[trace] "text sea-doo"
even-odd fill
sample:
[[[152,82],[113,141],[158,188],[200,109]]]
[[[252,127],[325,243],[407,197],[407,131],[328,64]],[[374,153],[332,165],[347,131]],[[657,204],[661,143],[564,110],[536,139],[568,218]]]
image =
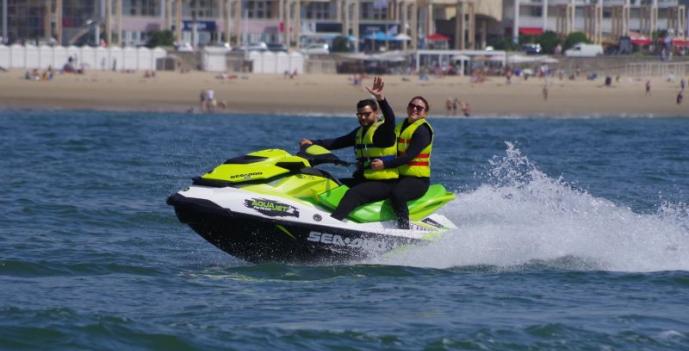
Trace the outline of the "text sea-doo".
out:
[[[448,202],[454,199],[454,195],[438,184],[431,185],[425,196],[409,202],[411,229],[397,229],[396,219],[387,200],[361,206],[354,210],[344,222],[329,217],[348,188],[330,174],[313,166],[326,163],[347,164],[320,146],[311,146],[296,155],[277,149],[261,150],[228,160],[203,176],[194,178],[192,187],[169,196],[167,203],[173,206],[180,221],[187,224],[209,242],[232,255],[252,262],[271,261],[293,262],[342,261],[365,258],[382,254],[404,245],[426,242],[455,227],[447,218],[434,212]]]

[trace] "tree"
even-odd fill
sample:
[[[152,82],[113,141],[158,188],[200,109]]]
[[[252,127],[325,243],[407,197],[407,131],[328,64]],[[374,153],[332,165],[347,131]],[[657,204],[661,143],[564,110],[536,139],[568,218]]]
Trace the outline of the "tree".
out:
[[[542,52],[548,54],[553,54],[556,46],[560,43],[560,39],[556,32],[552,31],[546,31],[537,38],[537,43],[541,45]]]
[[[348,37],[344,36],[338,36],[333,39],[332,46],[330,51],[333,52],[351,52],[353,49],[350,43],[350,41]]]
[[[581,43],[590,43],[586,34],[582,32],[572,32],[566,37],[563,50],[566,50],[572,47],[576,44]]]
[[[150,48],[161,46],[174,46],[174,36],[172,31],[168,30],[164,30],[162,31],[152,31],[148,32],[149,39],[146,46]]]

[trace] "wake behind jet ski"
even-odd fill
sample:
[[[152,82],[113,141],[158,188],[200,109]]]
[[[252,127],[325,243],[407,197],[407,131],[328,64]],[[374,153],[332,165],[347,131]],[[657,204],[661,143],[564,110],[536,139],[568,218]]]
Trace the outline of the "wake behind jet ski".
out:
[[[433,213],[456,197],[448,191],[440,184],[432,184],[424,196],[408,203],[411,222],[411,229],[398,229],[394,215],[387,200],[359,206],[343,222],[329,216],[348,188],[328,172],[315,167],[321,164],[343,165],[348,164],[321,147],[313,145],[295,155],[280,149],[266,149],[228,160],[202,176],[193,179],[192,187],[169,196],[167,203],[173,206],[180,221],[187,224],[209,242],[232,255],[253,262],[274,261],[291,262],[348,261],[377,256],[406,245],[425,243],[457,227],[444,216]]]

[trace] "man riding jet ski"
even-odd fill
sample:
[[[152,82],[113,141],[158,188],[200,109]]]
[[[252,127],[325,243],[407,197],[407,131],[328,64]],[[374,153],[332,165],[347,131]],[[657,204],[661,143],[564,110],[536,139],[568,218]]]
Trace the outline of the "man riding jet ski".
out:
[[[232,255],[253,262],[271,261],[294,262],[324,262],[357,260],[383,254],[402,246],[427,242],[457,227],[444,216],[434,213],[441,207],[455,198],[454,194],[448,191],[440,184],[432,184],[423,196],[408,203],[410,223],[410,229],[399,229],[389,201],[379,201],[356,207],[342,222],[330,216],[348,189],[336,177],[314,166],[322,164],[344,165],[348,164],[318,145],[309,145],[295,155],[279,149],[260,150],[227,161],[200,177],[194,178],[192,187],[169,196],[167,203],[173,206],[180,221],[187,224],[209,242]]]

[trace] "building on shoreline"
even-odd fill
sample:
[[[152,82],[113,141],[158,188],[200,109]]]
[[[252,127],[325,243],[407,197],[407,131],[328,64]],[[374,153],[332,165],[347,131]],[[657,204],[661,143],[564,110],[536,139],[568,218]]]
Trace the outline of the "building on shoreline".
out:
[[[423,49],[435,46],[452,49],[481,49],[501,38],[512,38],[516,41],[519,35],[537,35],[550,29],[562,35],[577,31],[586,32],[592,41],[598,43],[635,32],[651,37],[654,31],[667,30],[675,37],[685,38],[687,31],[685,0],[185,0],[0,0],[1,36],[4,42],[53,42],[65,45],[82,44],[98,45],[101,39],[112,45],[135,46],[144,45],[153,31],[172,30],[178,42],[206,45],[229,43],[233,46],[247,46],[255,42],[281,43],[290,48],[299,48],[311,42],[329,41],[338,36],[344,36],[357,43],[368,40],[395,41],[401,49]]]
[[[505,33],[510,35],[515,43],[520,35],[538,35],[548,30],[564,35],[577,31],[586,33],[590,40],[595,43],[615,42],[622,36],[634,35],[649,38],[653,37],[654,32],[665,30],[672,36],[678,38],[685,38],[687,34],[687,23],[686,0],[506,0],[504,25]]]

